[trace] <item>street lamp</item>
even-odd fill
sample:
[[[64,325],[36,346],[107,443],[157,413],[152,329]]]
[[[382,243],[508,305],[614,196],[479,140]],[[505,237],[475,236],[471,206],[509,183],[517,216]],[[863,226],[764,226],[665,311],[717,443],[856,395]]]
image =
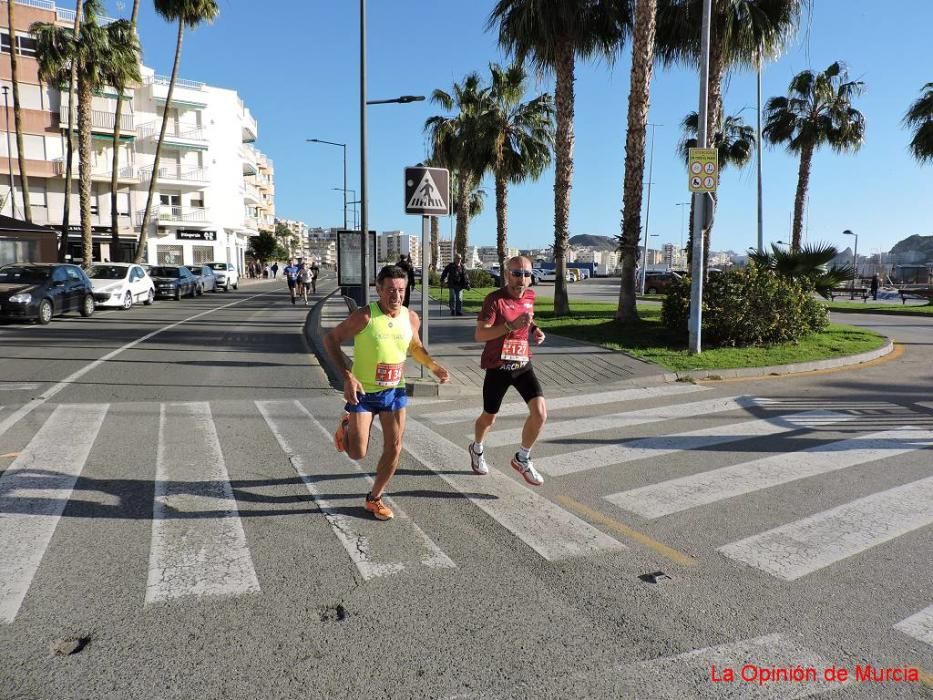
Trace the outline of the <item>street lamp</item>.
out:
[[[9,119],[9,107],[8,103],[9,87],[4,85],[2,89],[5,107],[6,121],[6,133],[8,157],[8,164],[10,179],[10,194],[11,212],[12,218],[16,218],[15,201],[15,188],[12,162]]]
[[[344,194],[344,214],[345,218],[344,229],[346,230],[347,226],[346,211],[348,206],[357,203],[352,201],[347,201],[346,197],[346,193],[352,193],[355,201],[356,197],[356,192],[353,188],[349,188],[332,187],[331,190],[336,191],[342,191]],[[354,230],[356,225],[354,222]]]
[[[314,143],[319,143],[341,147],[343,150],[343,177],[344,199],[344,219],[343,226],[344,230],[347,230],[347,202],[346,197],[347,175],[346,144],[317,139],[306,139],[307,142]]]
[[[858,248],[858,235],[850,230],[843,231],[843,235],[849,235],[854,236],[855,239],[853,257],[853,265],[854,275],[850,285],[853,291],[853,299],[854,297],[855,277],[858,277],[858,256],[857,252]]]
[[[680,245],[680,249],[683,250],[684,248],[684,220],[685,211],[684,207],[690,206],[691,202],[687,201],[688,202],[681,202],[675,203],[675,206],[680,207],[681,213],[681,228]]]

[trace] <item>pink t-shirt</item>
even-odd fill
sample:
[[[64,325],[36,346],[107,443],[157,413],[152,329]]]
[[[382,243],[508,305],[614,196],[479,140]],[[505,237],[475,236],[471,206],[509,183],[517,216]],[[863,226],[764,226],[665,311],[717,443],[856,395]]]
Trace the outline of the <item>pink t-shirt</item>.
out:
[[[486,342],[481,359],[481,368],[486,369],[499,368],[523,363],[522,357],[526,363],[531,357],[529,338],[530,325],[522,329],[513,331],[506,335]],[[512,298],[507,289],[503,288],[487,295],[479,315],[479,321],[484,324],[495,325],[513,321],[525,312],[533,312],[535,293],[531,288],[525,288],[523,296],[519,299]],[[504,354],[511,359],[503,359]]]

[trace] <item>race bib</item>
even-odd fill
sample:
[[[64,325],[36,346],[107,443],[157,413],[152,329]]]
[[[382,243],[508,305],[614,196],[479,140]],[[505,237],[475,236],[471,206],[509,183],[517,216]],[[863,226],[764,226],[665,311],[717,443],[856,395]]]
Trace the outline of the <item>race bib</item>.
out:
[[[526,363],[529,359],[528,341],[523,339],[506,338],[503,343],[502,351],[500,357],[503,361]]]
[[[404,363],[393,364],[381,363],[377,363],[375,373],[375,384],[379,386],[388,387],[396,387],[401,380],[403,375]]]

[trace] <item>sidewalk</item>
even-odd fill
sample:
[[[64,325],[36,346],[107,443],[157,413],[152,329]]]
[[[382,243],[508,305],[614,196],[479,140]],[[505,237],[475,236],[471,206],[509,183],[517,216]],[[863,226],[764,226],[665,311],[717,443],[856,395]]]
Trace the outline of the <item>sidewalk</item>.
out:
[[[675,377],[659,366],[588,343],[549,334],[544,343],[532,349],[535,372],[549,394],[588,387],[603,387],[614,384],[637,384],[641,386],[671,381]],[[411,395],[453,397],[464,395],[477,395],[481,393],[485,372],[479,365],[483,344],[473,340],[477,317],[472,314],[460,317],[452,317],[445,306],[439,306],[435,301],[430,308],[428,348],[432,356],[450,371],[451,382],[441,386],[427,369],[423,379],[420,365],[409,359],[406,366],[406,379]],[[323,337],[329,329],[340,323],[349,313],[348,301],[336,291],[316,304],[306,323],[305,332],[334,385],[343,388],[338,368],[333,366],[323,349]],[[352,346],[343,346],[348,359],[352,358]]]

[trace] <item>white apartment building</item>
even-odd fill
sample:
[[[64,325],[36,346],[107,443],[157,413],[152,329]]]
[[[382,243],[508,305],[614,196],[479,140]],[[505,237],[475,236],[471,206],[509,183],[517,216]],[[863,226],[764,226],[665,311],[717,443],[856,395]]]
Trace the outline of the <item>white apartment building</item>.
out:
[[[318,259],[321,266],[332,268],[336,268],[337,258],[337,250],[336,246],[337,234],[338,228],[330,228],[326,229],[318,227],[308,229],[308,245],[309,255]]]
[[[413,264],[416,268],[421,266],[421,252],[420,237],[415,235],[407,234],[402,230],[381,232],[377,237],[377,256],[380,263],[394,263],[398,261],[401,255],[411,256]]]
[[[119,246],[112,250],[110,189],[113,133],[117,92],[107,87],[92,99],[92,178],[91,211],[94,260],[127,260],[134,253],[140,232],[163,114],[168,121],[160,159],[157,188],[151,209],[145,260],[151,263],[192,264],[214,260],[232,262],[242,269],[250,238],[263,229],[273,229],[274,214],[273,163],[250,144],[258,137],[257,123],[235,91],[186,80],[177,80],[171,108],[165,110],[169,79],[155,75],[153,70],[141,65],[142,82],[123,94],[117,199]],[[69,107],[67,91],[39,81],[34,44],[27,30],[36,20],[71,26],[75,12],[47,0],[16,0],[17,43],[19,50],[19,85],[33,222],[61,227],[64,204],[65,149]],[[67,249],[73,260],[82,259],[78,183],[78,153],[75,147]],[[10,84],[9,59],[0,55],[0,84]],[[21,182],[15,189],[16,216],[23,217]],[[9,177],[8,158],[0,157],[0,181]],[[0,134],[0,156],[7,156],[7,133]],[[2,214],[13,215],[10,198],[6,196]],[[0,1],[0,25],[7,18],[5,4]],[[0,42],[0,52],[9,54],[10,42]],[[10,138],[13,154],[15,159],[15,138]],[[8,38],[9,28],[0,28]]]
[[[588,247],[577,250],[575,262],[582,263],[592,263],[596,265],[598,275],[610,275],[615,274],[621,263],[621,254],[617,251],[596,249]]]
[[[481,266],[488,268],[494,265],[498,265],[498,250],[497,246],[482,246],[477,248],[477,254]],[[505,253],[506,260],[519,255],[519,249],[512,247],[507,247]]]
[[[675,244],[667,243],[662,246],[663,256],[663,263],[670,269],[682,269],[686,267],[687,263],[687,259],[686,252]]]
[[[283,241],[283,245],[289,250],[289,254],[295,257],[306,258],[311,256],[310,244],[308,234],[308,227],[301,221],[297,220],[279,219],[275,219],[276,231],[280,225],[287,228],[290,234],[287,240]]]

